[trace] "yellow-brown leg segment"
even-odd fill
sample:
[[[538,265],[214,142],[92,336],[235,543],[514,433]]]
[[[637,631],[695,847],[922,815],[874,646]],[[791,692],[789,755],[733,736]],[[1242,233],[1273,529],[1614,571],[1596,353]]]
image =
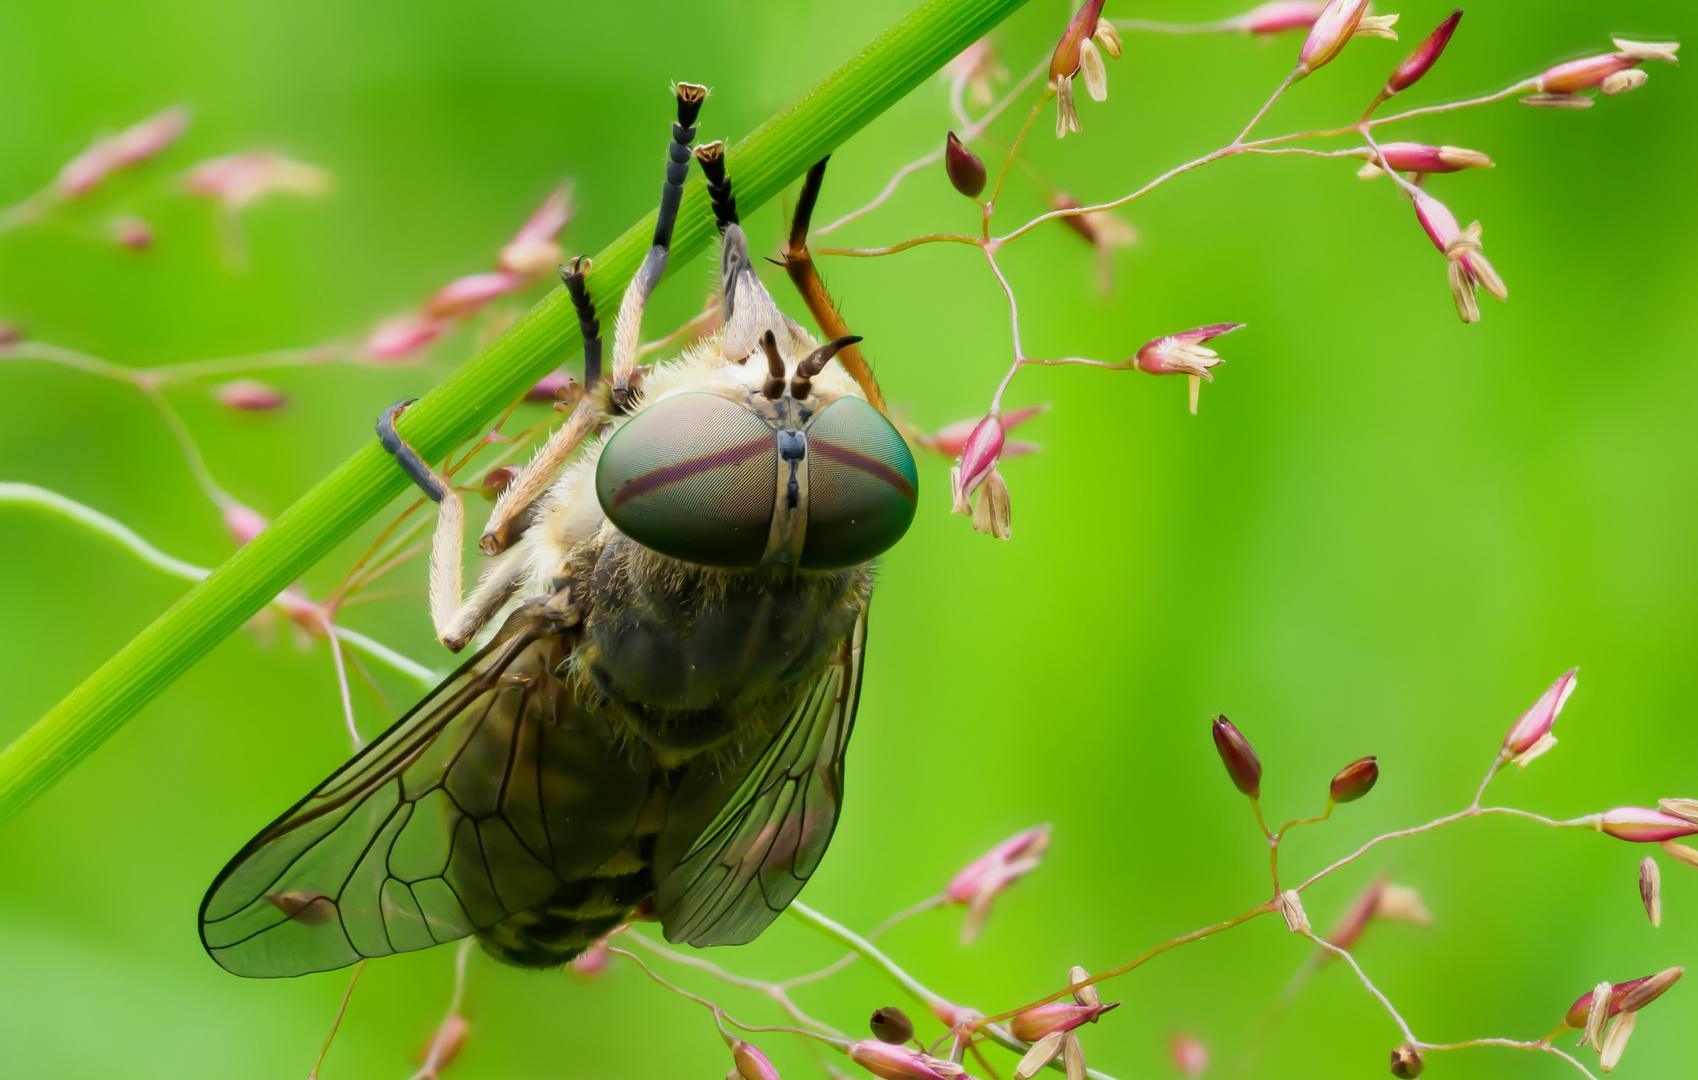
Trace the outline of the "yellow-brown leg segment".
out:
[[[448,477],[436,473],[396,431],[393,422],[411,402],[411,398],[384,411],[376,425],[380,443],[396,460],[398,465],[439,508],[431,550],[429,572],[429,604],[434,630],[439,641],[452,651],[459,652],[480,631],[513,594],[524,571],[524,561],[515,554],[492,565],[470,597],[462,600],[462,559],[465,505]]]
[[[839,339],[851,336],[847,326],[827,292],[814,264],[807,246],[807,234],[829,157],[815,164],[807,173],[793,218],[785,255],[786,271],[827,339]],[[841,348],[836,357],[858,384],[869,401],[882,412],[888,412],[876,379],[858,346],[851,344]]]

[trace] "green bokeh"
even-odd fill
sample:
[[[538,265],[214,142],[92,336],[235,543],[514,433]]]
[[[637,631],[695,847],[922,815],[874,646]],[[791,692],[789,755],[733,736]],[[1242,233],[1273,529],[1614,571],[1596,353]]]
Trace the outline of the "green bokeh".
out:
[[[883,565],[844,825],[806,900],[862,929],[935,890],[958,865],[1018,827],[1054,822],[1049,862],[1002,900],[984,938],[960,950],[955,912],[919,919],[888,939],[913,972],[956,999],[1000,1009],[1054,988],[1070,963],[1099,969],[1266,896],[1263,845],[1214,758],[1205,718],[1225,710],[1259,747],[1271,816],[1311,813],[1339,764],[1376,752],[1385,774],[1373,795],[1289,843],[1289,869],[1306,874],[1371,836],[1461,807],[1511,719],[1568,665],[1583,667],[1556,752],[1496,788],[1495,798],[1560,817],[1698,791],[1689,687],[1698,596],[1694,335],[1693,79],[1659,64],[1648,88],[1580,114],[1498,107],[1410,124],[1402,136],[1487,150],[1498,170],[1434,180],[1464,223],[1477,217],[1514,298],[1465,328],[1452,312],[1441,262],[1387,182],[1358,182],[1349,161],[1234,160],[1189,176],[1130,210],[1142,240],[1116,256],[1114,294],[1098,297],[1092,253],[1058,225],[1005,250],[1031,353],[1119,358],[1153,335],[1216,320],[1247,321],[1193,419],[1180,380],[1066,369],[1023,372],[1008,401],[1056,404],[1026,430],[1045,451],[1007,465],[1017,538],[999,545],[949,515],[945,464],[924,462],[920,519]],[[353,337],[455,275],[476,271],[554,183],[571,176],[583,210],[565,237],[569,251],[594,251],[652,204],[670,78],[712,83],[703,136],[739,136],[903,13],[909,0],[840,4],[309,3],[6,5],[0,13],[0,204],[34,191],[90,137],[177,101],[197,112],[184,144],[77,215],[0,237],[0,315],[43,339],[140,366]],[[300,1077],[310,1065],[346,980],[236,981],[204,958],[193,930],[199,895],[230,852],[343,758],[346,746],[327,652],[236,636],[0,835],[0,1074],[25,1076]],[[1637,905],[1635,847],[1493,819],[1388,847],[1308,895],[1316,924],[1327,925],[1376,871],[1420,888],[1436,924],[1376,927],[1358,954],[1424,1039],[1540,1035],[1587,986],[1698,959],[1698,874],[1664,860],[1666,925],[1653,932]],[[0,366],[0,479],[42,483],[122,519],[169,553],[210,566],[229,543],[160,421],[131,389],[33,363]],[[108,542],[31,510],[0,508],[0,740],[18,733],[183,591]],[[1031,161],[1081,200],[1111,197],[1231,136],[1289,66],[1295,39],[1129,37],[1105,106],[1084,102],[1085,135],[1056,144],[1040,123]],[[454,1077],[719,1075],[728,1064],[705,1014],[622,967],[595,983],[476,965],[472,1037]],[[1009,354],[1006,306],[976,253],[941,245],[878,261],[825,260],[824,271],[895,400],[926,428],[981,412]],[[470,328],[416,367],[319,369],[266,375],[294,398],[281,415],[231,415],[195,389],[171,391],[223,485],[273,515],[364,440],[380,408],[431,385],[474,346]],[[1124,1078],[1172,1075],[1164,1044],[1179,1029],[1203,1037],[1227,1077],[1308,953],[1268,919],[1112,984],[1127,1007],[1088,1034],[1093,1063]],[[1471,11],[1446,59],[1410,99],[1472,95],[1627,34],[1692,37],[1695,9],[1679,0],[1603,5],[1515,0]],[[1333,966],[1309,983],[1244,1076],[1380,1076],[1397,1030],[1343,968]],[[446,1002],[452,954],[439,950],[375,963],[362,981],[324,1076],[403,1076]],[[322,200],[275,199],[245,214],[250,267],[226,268],[206,208],[172,192],[172,175],[191,160],[255,146],[275,147],[333,170],[337,190]],[[820,219],[862,204],[950,123],[940,82],[916,94],[835,155]],[[1445,4],[1403,4],[1405,45],[1360,41],[1273,112],[1269,132],[1345,121]],[[975,220],[935,170],[837,238],[871,245]],[[1680,1075],[1698,1010],[1684,985],[1644,1016],[1623,1075]],[[408,595],[348,610],[344,621],[437,666],[416,563],[395,576]],[[790,975],[835,951],[786,919],[754,946],[712,957],[754,975]],[[1015,74],[1043,55],[1066,15],[1060,0],[1035,0],[996,36]],[[866,970],[799,995],[844,1028],[897,995]],[[1563,1076],[1557,1060],[1481,1049],[1432,1061],[1429,1076]],[[145,256],[115,251],[100,230],[129,208],[153,220],[160,243]],[[706,268],[663,289],[650,327],[675,326],[699,304]],[[1231,14],[1223,5],[1109,3],[1109,15],[1193,20]],[[399,712],[415,689],[381,674],[388,702],[354,691],[368,734]],[[1005,204],[1009,222],[1043,208],[1046,196],[1016,171]],[[352,544],[306,579],[322,595],[358,553]],[[789,1077],[813,1070],[792,1044],[766,1038]],[[776,1018],[756,997],[714,989],[742,1017]],[[777,206],[750,222],[756,247],[778,243]]]

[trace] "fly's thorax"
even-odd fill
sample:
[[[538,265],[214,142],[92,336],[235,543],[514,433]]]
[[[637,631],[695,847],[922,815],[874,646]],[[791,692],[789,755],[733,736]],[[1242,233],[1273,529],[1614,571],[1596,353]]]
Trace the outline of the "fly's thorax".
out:
[[[583,679],[627,729],[661,756],[690,755],[716,747],[754,728],[765,730],[780,721],[852,626],[872,587],[870,570],[860,566],[830,572],[736,571],[705,567],[665,557],[611,530],[588,581],[583,636],[574,658]]]

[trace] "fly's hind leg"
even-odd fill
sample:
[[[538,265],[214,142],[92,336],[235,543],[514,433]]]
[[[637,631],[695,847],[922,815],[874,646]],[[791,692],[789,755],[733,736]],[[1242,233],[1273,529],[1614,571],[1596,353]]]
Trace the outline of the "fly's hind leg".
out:
[[[430,557],[429,604],[435,635],[449,650],[459,652],[487,623],[516,590],[524,572],[522,552],[516,550],[491,566],[471,595],[462,602],[462,557],[465,505],[449,479],[435,472],[395,430],[394,420],[415,398],[387,408],[376,424],[380,444],[395,458],[399,466],[439,508]]]
[[[785,252],[785,269],[824,334],[835,342],[851,337],[846,324],[826,290],[807,248],[807,235],[829,157],[818,162],[808,171],[798,199]],[[853,344],[860,338],[853,338],[850,342],[839,346],[837,357],[865,394],[869,402],[884,413],[887,409],[875,376],[860,350]]]

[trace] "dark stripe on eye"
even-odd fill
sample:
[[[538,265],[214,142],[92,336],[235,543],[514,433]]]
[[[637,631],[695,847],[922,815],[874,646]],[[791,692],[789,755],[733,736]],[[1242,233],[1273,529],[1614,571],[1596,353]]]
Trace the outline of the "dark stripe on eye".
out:
[[[773,451],[776,443],[771,436],[763,436],[745,443],[730,446],[710,454],[660,467],[638,475],[623,483],[614,494],[609,509],[617,508],[634,499],[663,487],[718,468],[741,464],[765,452]]]
[[[911,501],[915,498],[915,487],[902,473],[879,459],[816,437],[810,441],[812,452],[844,466],[857,469],[884,481]]]

